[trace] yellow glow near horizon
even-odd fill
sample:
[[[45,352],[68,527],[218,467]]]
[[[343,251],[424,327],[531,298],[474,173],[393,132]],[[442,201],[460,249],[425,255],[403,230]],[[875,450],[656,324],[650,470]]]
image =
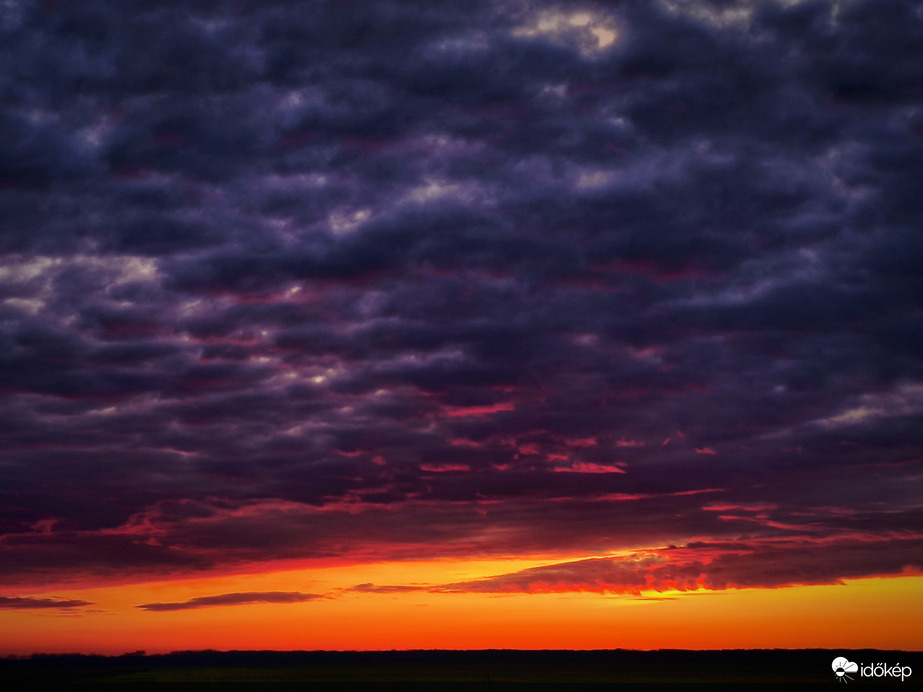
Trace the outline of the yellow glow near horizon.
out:
[[[338,566],[94,588],[62,590],[33,595],[90,601],[94,604],[71,614],[45,610],[0,610],[0,655],[38,652],[74,652],[116,654],[141,649],[150,653],[196,649],[359,650],[520,648],[524,649],[669,648],[708,649],[733,648],[869,648],[923,650],[923,631],[918,627],[923,615],[923,576],[851,580],[841,585],[713,591],[650,593],[639,597],[584,593],[497,594],[414,591],[375,593],[348,590],[354,585],[368,583],[379,585],[442,584],[486,577],[548,563],[545,559],[417,562]],[[207,595],[291,590],[324,596],[302,603],[234,605],[159,612],[138,610],[140,603],[180,602]]]

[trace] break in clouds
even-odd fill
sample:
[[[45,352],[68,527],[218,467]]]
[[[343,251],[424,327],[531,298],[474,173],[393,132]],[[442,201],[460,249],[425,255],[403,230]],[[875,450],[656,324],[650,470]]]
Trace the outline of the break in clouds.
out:
[[[895,0],[539,2],[96,2],[5,1],[0,10],[0,573],[7,584],[37,584],[80,575],[152,578],[270,561],[337,557],[349,560],[545,555],[561,564],[438,589],[446,591],[637,590],[821,583],[920,569],[923,382],[923,200],[923,13],[912,3]],[[177,604],[146,604],[148,610],[225,604],[254,594],[228,594]],[[0,607],[59,607],[78,603],[7,597]]]

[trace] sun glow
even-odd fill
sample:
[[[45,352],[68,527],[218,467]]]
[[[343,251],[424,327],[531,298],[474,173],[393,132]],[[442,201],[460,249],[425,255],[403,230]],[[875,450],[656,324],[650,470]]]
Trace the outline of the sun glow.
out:
[[[90,606],[52,611],[0,610],[0,653],[24,654],[36,651],[73,651],[112,654],[141,649],[150,653],[197,649],[360,650],[392,649],[571,648],[692,648],[861,647],[894,648],[923,647],[923,637],[917,625],[923,612],[920,598],[923,576],[852,580],[836,585],[765,589],[668,591],[621,595],[587,592],[535,593],[454,593],[433,589],[433,585],[471,581],[549,564],[549,559],[524,558],[501,560],[391,562],[361,565],[316,565],[255,574],[206,577],[97,588],[56,589],[39,597],[91,602]],[[140,609],[140,604],[182,604],[211,594],[300,593],[311,596],[302,602],[255,603],[206,607],[190,606],[159,612]]]

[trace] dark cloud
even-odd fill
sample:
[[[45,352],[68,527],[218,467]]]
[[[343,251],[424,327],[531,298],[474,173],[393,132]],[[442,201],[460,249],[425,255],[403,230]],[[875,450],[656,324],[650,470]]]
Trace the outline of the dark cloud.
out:
[[[210,596],[197,597],[184,602],[168,603],[156,603],[142,604],[135,607],[148,611],[157,612],[232,605],[246,605],[258,603],[297,603],[312,600],[321,596],[314,594],[305,594],[297,592],[248,592],[244,593],[233,593]]]
[[[41,598],[21,597],[0,597],[0,609],[69,609],[92,605],[92,603],[87,601],[72,599]]]
[[[919,62],[923,16],[904,2],[590,3],[577,9],[543,2],[469,2],[463,11],[384,0],[372,3],[192,2],[176,8],[137,2],[7,3],[0,11],[0,265],[0,572],[23,583],[69,572],[121,576],[180,573],[280,558],[504,555],[526,550],[574,557],[698,542],[785,539],[791,563],[777,583],[838,578],[802,553],[802,541],[864,535],[870,575],[903,569],[907,534],[919,527],[919,419],[923,413],[918,183],[923,165]],[[764,551],[714,559],[710,584],[750,583],[738,561],[764,567]],[[761,513],[715,512],[709,505],[772,507]],[[825,552],[841,578],[854,573]]]
[[[525,593],[563,592],[632,593],[694,590],[699,589],[721,590],[731,588],[774,588],[799,585],[839,584],[844,579],[920,572],[920,537],[874,543],[848,543],[781,546],[777,545],[701,543],[678,549],[656,551],[629,559],[595,559],[531,568],[520,572],[473,581],[434,587],[438,592]],[[385,589],[397,589],[401,587],[378,587]]]

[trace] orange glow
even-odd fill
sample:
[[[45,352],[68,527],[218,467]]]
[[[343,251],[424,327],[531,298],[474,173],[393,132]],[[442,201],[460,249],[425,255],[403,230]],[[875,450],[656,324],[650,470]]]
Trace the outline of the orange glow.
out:
[[[113,654],[142,649],[149,653],[196,649],[358,650],[403,649],[559,648],[564,649],[624,648],[865,648],[922,649],[923,576],[852,580],[842,585],[718,591],[647,593],[641,597],[578,593],[520,594],[445,593],[424,590],[375,593],[350,589],[357,584],[401,585],[453,583],[547,564],[547,560],[491,560],[414,562],[340,566],[96,588],[51,591],[33,596],[86,600],[94,604],[70,613],[42,610],[0,610],[0,654],[43,652],[91,652]],[[286,591],[323,594],[322,598],[300,603],[234,605],[150,613],[136,608],[141,603],[180,602],[210,594]]]

